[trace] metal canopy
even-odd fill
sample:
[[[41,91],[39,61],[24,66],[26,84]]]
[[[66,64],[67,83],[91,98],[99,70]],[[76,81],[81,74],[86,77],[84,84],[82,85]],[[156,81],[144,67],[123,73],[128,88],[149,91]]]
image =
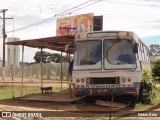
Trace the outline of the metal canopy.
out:
[[[47,48],[53,50],[60,51],[64,52],[73,53],[74,43],[74,37],[76,36],[72,35],[67,35],[65,36],[58,36],[43,38],[35,39],[25,40],[19,41],[7,42],[4,44],[11,45],[19,45],[31,47],[36,48]],[[65,51],[65,46],[68,45],[68,49],[69,50]]]

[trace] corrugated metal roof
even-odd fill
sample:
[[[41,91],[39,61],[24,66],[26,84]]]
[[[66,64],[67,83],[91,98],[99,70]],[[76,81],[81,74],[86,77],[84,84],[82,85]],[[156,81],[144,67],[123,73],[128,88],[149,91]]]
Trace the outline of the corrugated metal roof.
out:
[[[36,39],[24,40],[19,41],[7,42],[4,44],[11,45],[19,45],[31,47],[36,48],[47,48],[53,50],[65,52],[65,47],[68,43],[69,44],[68,49],[68,51],[67,52],[72,53],[73,53],[74,43],[74,37],[76,36],[72,35],[67,35],[65,36],[58,36],[43,38]]]

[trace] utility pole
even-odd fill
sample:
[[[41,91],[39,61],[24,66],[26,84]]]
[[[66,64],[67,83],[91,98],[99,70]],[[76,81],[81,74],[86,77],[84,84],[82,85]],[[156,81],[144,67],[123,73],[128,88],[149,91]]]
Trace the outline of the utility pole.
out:
[[[4,9],[0,11],[0,13],[3,13],[3,18],[0,18],[1,19],[3,19],[3,26],[2,30],[3,38],[3,52],[2,65],[2,80],[6,81],[5,80],[5,40],[7,36],[5,30],[5,19],[14,19],[12,18],[5,18],[5,12],[9,9]]]

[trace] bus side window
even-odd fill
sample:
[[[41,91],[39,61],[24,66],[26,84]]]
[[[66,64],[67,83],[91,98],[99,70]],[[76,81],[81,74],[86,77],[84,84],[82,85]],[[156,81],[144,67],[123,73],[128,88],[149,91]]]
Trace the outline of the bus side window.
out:
[[[149,53],[147,47],[145,45],[145,56],[146,60],[145,58],[146,62],[149,62]]]
[[[147,48],[147,62],[150,62],[149,55],[149,50]]]
[[[142,54],[141,47],[141,43],[139,43],[139,50],[138,54],[139,58],[139,61],[142,61]]]
[[[133,45],[133,51],[134,53],[138,53],[138,45],[139,44],[135,43]]]

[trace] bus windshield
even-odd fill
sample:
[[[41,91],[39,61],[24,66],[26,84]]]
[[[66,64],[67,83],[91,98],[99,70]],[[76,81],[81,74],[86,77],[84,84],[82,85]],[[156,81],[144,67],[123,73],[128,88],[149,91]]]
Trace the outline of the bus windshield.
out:
[[[132,41],[128,39],[129,40],[125,39],[119,39],[115,40],[104,40],[104,69],[111,69],[128,68],[136,68],[136,64],[135,55],[133,52],[133,43]]]
[[[74,68],[73,68],[74,70],[89,69],[101,69],[102,65],[101,67],[102,55],[102,41],[100,40],[90,40],[88,41],[81,41],[77,42],[76,47],[74,58]]]

